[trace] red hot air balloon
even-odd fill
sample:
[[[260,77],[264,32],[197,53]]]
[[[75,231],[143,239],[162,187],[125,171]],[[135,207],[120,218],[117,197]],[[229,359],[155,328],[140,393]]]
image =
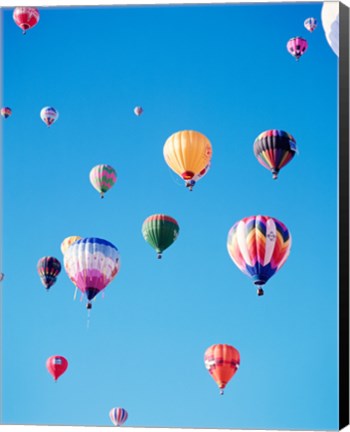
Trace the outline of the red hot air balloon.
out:
[[[16,24],[23,30],[23,34],[25,34],[27,30],[33,27],[39,22],[40,16],[39,12],[36,8],[30,7],[16,7],[14,10],[13,14],[13,18]]]
[[[225,344],[215,344],[210,347],[206,350],[204,358],[205,366],[218,386],[220,390],[220,394],[223,395],[224,389],[228,383],[237,371],[239,367],[240,363],[240,356],[239,351],[232,346]]]
[[[53,377],[55,381],[67,370],[68,366],[68,361],[62,356],[58,355],[54,355],[54,356],[49,357],[46,362],[46,366],[48,370],[48,371]]]

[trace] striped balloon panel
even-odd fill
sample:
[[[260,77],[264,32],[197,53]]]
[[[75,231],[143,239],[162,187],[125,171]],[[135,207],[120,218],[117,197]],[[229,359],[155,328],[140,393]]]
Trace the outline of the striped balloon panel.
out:
[[[8,118],[12,113],[12,110],[8,107],[3,107],[5,108],[1,108],[0,113],[4,118]]]
[[[165,160],[171,169],[184,179],[189,180],[194,176],[198,174],[207,166],[211,159],[212,155],[212,147],[210,142],[206,136],[199,132],[190,130],[183,130],[175,133],[168,138],[164,145],[163,152]]]
[[[287,49],[291,55],[292,55],[297,59],[299,59],[306,51],[308,47],[308,44],[306,40],[300,37],[296,37],[290,39],[287,44]]]
[[[22,30],[26,30],[35,26],[39,21],[40,17],[39,12],[36,8],[28,7],[16,7],[14,10],[13,14],[13,18],[15,22]]]
[[[144,222],[142,228],[142,233],[146,241],[155,249],[157,253],[161,253],[171,245],[176,239],[179,233],[179,226],[175,219],[169,216],[162,214],[156,214],[147,218]]]
[[[65,238],[61,244],[61,251],[63,255],[64,255],[69,246],[82,237],[78,236],[70,236],[66,238]]]
[[[291,237],[289,232],[285,225],[276,219],[266,216],[254,216],[245,218],[235,224],[228,233],[227,246],[230,257],[240,270],[247,275],[252,278],[255,283],[261,285],[267,282],[282,266],[285,262],[289,254],[291,246]]]
[[[86,293],[89,300],[90,300],[101,291],[112,281],[119,271],[120,265],[120,258],[118,249],[111,243],[105,240],[97,238],[83,238],[73,243],[67,250],[64,256],[64,267],[69,277],[82,293]]]
[[[94,167],[90,172],[90,180],[93,186],[98,192],[103,193],[107,192],[115,183],[117,179],[116,171],[110,165],[102,164]]]
[[[204,358],[205,365],[207,369],[217,384],[220,389],[223,389],[239,368],[240,360],[240,356],[239,351],[232,346],[224,344],[215,344],[208,348],[205,353]]]
[[[124,424],[128,417],[128,414],[126,410],[122,408],[113,408],[112,410],[111,408],[109,415],[112,422],[115,426],[120,426]]]
[[[292,136],[286,132],[278,130],[270,130],[262,133],[257,137],[254,143],[254,153],[260,163],[266,168],[272,171],[276,171],[277,172],[289,162],[294,156],[297,151],[296,142]]]
[[[305,19],[304,24],[305,28],[311,32],[312,32],[316,29],[317,25],[317,20],[314,18],[312,17]]]

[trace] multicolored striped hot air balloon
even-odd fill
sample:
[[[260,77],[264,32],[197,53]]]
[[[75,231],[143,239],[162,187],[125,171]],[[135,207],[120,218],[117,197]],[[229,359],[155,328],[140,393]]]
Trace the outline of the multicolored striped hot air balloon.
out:
[[[30,7],[16,7],[14,10],[13,14],[13,18],[17,26],[18,26],[22,29],[23,33],[24,34],[25,34],[27,30],[33,27],[39,22],[40,16],[39,12],[36,8]]]
[[[123,408],[115,407],[117,408],[112,408],[109,413],[109,416],[112,422],[115,426],[121,426],[125,423],[128,418],[128,412]]]
[[[49,357],[46,362],[46,366],[49,373],[51,374],[55,381],[67,370],[68,366],[68,362],[66,358],[62,356],[58,355],[54,355],[54,356]]]
[[[57,110],[55,108],[47,106],[47,107],[42,108],[41,113],[40,111],[40,116],[44,123],[49,127],[55,122],[56,122],[59,116],[59,114]]]
[[[82,293],[86,295],[88,301],[87,308],[92,309],[91,300],[100,292],[105,289],[108,284],[114,279],[118,272],[120,267],[120,258],[118,249],[109,241],[97,238],[83,238],[71,244],[64,254],[64,267],[70,279]]]
[[[37,266],[37,270],[43,284],[47,290],[55,283],[59,274],[61,270],[61,264],[59,260],[51,256],[45,256],[38,261]]]
[[[312,33],[317,27],[317,22],[316,18],[310,17],[304,21],[304,26],[308,31]]]
[[[166,141],[163,150],[164,157],[166,162],[171,169],[187,182],[192,179],[204,169],[205,169],[210,162],[212,155],[212,147],[210,142],[206,136],[199,132],[191,130],[185,130],[174,133]]]
[[[272,217],[259,215],[244,218],[233,225],[228,234],[227,243],[228,252],[232,260],[241,271],[252,279],[254,284],[258,286],[257,292],[259,296],[264,294],[262,287],[283,265],[286,261],[289,255],[291,246],[291,236],[289,231],[283,223]]]
[[[261,133],[256,139],[253,147],[254,153],[260,164],[272,172],[273,179],[277,179],[279,171],[282,168],[290,162],[297,152],[296,142],[292,135],[282,130],[268,130]]]
[[[214,380],[217,384],[220,390],[220,394],[223,395],[224,393],[224,389],[228,383],[238,370],[240,363],[240,354],[238,350],[231,345],[223,344],[216,344],[209,347],[206,351],[204,357],[205,366]]]
[[[290,54],[298,61],[303,54],[305,53],[308,47],[308,44],[306,40],[298,36],[298,37],[291,38],[287,43],[287,49]]]
[[[5,119],[9,117],[10,115],[11,117],[12,112],[11,108],[7,107],[2,107],[4,108],[1,108],[0,112],[1,116],[5,118]]]
[[[169,216],[162,214],[155,214],[148,217],[144,222],[142,226],[142,233],[144,238],[148,244],[156,250],[158,259],[160,259],[164,250],[168,248],[177,238],[179,233],[179,226],[176,220]]]
[[[104,198],[104,194],[110,189],[111,189],[117,180],[117,175],[115,170],[112,166],[105,164],[101,164],[94,167],[90,172],[90,181],[92,185],[100,194],[101,198]]]

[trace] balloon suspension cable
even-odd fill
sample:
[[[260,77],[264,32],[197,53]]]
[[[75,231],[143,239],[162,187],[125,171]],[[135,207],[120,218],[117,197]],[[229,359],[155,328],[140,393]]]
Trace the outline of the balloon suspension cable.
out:
[[[76,300],[78,288],[76,286],[73,298],[74,302]]]
[[[82,302],[83,298],[83,294],[81,294],[80,298],[80,302]]]

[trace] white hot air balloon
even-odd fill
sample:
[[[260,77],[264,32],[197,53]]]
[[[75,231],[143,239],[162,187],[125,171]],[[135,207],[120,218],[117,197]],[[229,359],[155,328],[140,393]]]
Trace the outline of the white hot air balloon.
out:
[[[339,2],[324,2],[321,13],[321,18],[323,27],[327,41],[330,46],[336,55],[339,57]]]

